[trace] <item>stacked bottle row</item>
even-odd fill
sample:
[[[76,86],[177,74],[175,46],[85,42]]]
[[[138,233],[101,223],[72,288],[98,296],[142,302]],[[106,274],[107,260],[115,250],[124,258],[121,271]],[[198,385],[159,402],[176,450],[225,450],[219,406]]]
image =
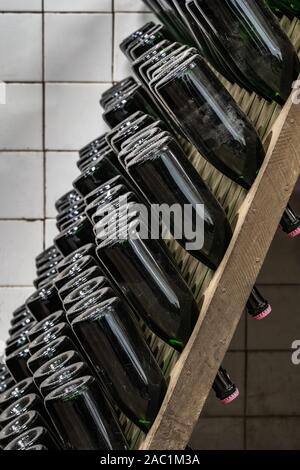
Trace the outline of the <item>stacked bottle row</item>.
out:
[[[187,221],[196,237],[198,224],[204,228],[203,245],[196,249],[189,248],[196,240],[180,237],[176,240],[190,255],[213,270],[218,268],[231,241],[232,231],[224,211],[188,159],[180,143],[181,136],[190,141],[215,167],[246,189],[250,189],[264,161],[264,150],[255,129],[203,60],[202,36],[197,33],[199,44],[194,48],[195,29],[175,11],[171,16],[169,7],[167,27],[149,23],[122,42],[121,49],[131,61],[137,80],[129,77],[105,92],[100,101],[110,131],[96,139],[80,151],[77,164],[82,174],[73,182],[73,188],[56,202],[58,235],[53,246],[36,257],[37,277],[34,284],[37,290],[13,315],[6,347],[6,365],[1,369],[0,396],[0,447],[7,449],[108,449],[128,449],[131,445],[121,424],[124,416],[146,433],[157,416],[167,389],[166,379],[142,332],[147,327],[173,350],[181,352],[190,338],[198,318],[199,309],[163,238],[166,220],[162,214],[156,214],[156,227],[151,226],[153,207],[163,204],[191,207]],[[226,404],[237,398],[239,391],[221,366],[213,385],[217,398]],[[267,317],[272,308],[255,287],[247,304],[248,312],[257,320]],[[288,207],[280,225],[292,237],[299,233],[299,220]],[[278,32],[273,19],[258,2],[256,6],[277,39]],[[284,78],[291,81],[296,60],[283,63]],[[172,220],[168,228],[173,236],[181,232],[183,220]],[[210,37],[210,48],[221,67],[220,53]],[[257,92],[268,87],[255,88],[249,73],[247,86]],[[278,96],[269,94],[269,99],[285,100],[282,89]],[[198,7],[207,2],[186,2]],[[281,73],[282,68],[274,66],[274,74]],[[249,48],[244,47],[245,55],[251,59]],[[204,206],[204,212],[197,211],[199,204]],[[174,2],[149,2],[169,5]],[[189,46],[176,42],[185,39]],[[185,2],[174,1],[178,7]],[[287,39],[280,33],[280,41]]]

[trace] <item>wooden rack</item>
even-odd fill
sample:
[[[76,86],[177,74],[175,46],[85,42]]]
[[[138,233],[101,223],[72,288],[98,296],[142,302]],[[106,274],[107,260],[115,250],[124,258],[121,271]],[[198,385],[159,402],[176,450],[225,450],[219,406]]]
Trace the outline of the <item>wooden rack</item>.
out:
[[[145,450],[180,450],[186,447],[206,401],[214,380],[232,339],[252,288],[255,283],[280,222],[284,210],[288,203],[300,173],[300,104],[293,103],[292,95],[282,109],[242,90],[223,82],[253,122],[264,141],[267,154],[263,167],[254,185],[247,195],[233,183],[230,183],[208,164],[186,143],[186,150],[198,170],[207,182],[227,211],[234,229],[234,234],[231,244],[221,265],[214,275],[203,268],[197,271],[197,263],[184,255],[181,249],[176,246],[173,251],[187,280],[191,286],[200,286],[196,292],[200,310],[200,317],[192,336],[184,351],[179,358],[175,357],[169,371],[170,382],[167,394],[159,414],[147,437],[142,442],[143,436],[136,440],[136,447]],[[296,20],[292,22],[284,18],[281,25],[290,36],[296,48],[300,53],[300,22]],[[216,181],[218,177],[222,179],[218,185],[218,191],[209,182]],[[226,188],[224,198],[222,194],[222,185]]]
[[[160,412],[149,434],[140,448],[150,450],[183,450],[188,443],[202,410],[219,368],[229,346],[252,288],[259,273],[274,236],[278,228],[282,214],[289,200],[300,173],[300,105],[294,105],[290,97],[270,133],[268,151],[264,166],[255,184],[247,196],[238,213],[233,239],[226,255],[205,293],[198,323],[188,344],[172,370],[170,383],[166,397]]]

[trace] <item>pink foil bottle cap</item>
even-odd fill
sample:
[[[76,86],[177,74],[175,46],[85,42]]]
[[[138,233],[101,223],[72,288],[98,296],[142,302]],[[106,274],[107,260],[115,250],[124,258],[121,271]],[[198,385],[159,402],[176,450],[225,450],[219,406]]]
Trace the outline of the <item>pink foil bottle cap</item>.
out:
[[[227,405],[231,403],[239,397],[240,393],[238,389],[236,389],[234,393],[233,393],[228,397],[220,401],[225,405]]]
[[[253,317],[255,320],[260,321],[266,318],[272,313],[272,309],[271,305],[268,305],[267,309],[263,311],[263,312],[258,315]]]
[[[299,236],[300,234],[300,227],[297,228],[288,234],[289,238],[295,238]]]

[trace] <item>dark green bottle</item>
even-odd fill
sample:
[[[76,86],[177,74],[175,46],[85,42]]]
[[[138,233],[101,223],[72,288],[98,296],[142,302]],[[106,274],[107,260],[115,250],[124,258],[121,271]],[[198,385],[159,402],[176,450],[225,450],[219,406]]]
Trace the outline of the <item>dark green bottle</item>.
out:
[[[290,18],[295,17],[300,18],[300,1],[298,0],[266,0],[268,5],[274,13],[278,16],[285,15],[289,17]]]
[[[225,58],[234,63],[238,68],[240,72],[248,81],[253,91],[268,100],[284,104],[291,92],[293,82],[297,79],[299,72],[299,60],[293,46],[272,13],[263,0],[216,0],[212,1],[204,0],[193,0],[190,4],[197,7],[197,19],[205,28],[207,33],[217,48],[221,47]]]

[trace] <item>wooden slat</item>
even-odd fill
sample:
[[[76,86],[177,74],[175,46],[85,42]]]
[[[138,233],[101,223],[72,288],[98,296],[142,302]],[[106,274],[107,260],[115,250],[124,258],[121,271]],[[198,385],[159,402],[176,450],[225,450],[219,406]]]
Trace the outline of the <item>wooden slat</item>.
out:
[[[232,242],[224,259],[205,293],[199,320],[187,346],[173,369],[169,388],[161,410],[153,426],[141,448],[149,450],[177,450],[184,449],[190,438],[204,405],[219,367],[222,362],[238,324],[252,287],[258,275],[280,221],[284,209],[288,202],[300,172],[300,105],[293,104],[290,97],[270,133],[268,152],[264,165],[253,187],[247,196],[239,212]]]

